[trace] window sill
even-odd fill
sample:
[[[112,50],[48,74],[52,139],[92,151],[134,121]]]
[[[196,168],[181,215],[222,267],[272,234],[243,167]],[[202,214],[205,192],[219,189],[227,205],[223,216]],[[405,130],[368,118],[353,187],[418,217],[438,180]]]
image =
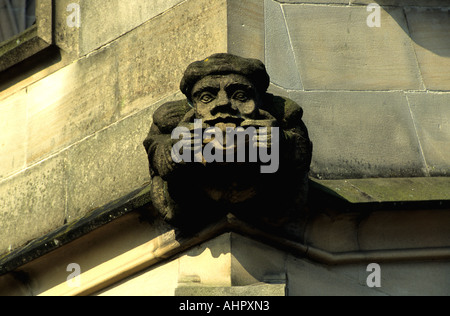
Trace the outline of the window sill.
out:
[[[29,28],[23,32],[8,40],[0,43],[0,72],[5,70],[23,61],[48,47],[52,44],[52,0],[37,0],[36,7],[36,24]]]

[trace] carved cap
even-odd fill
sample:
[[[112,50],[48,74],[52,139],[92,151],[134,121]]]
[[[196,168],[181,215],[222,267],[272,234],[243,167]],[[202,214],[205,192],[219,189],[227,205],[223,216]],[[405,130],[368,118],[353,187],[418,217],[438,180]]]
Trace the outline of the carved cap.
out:
[[[262,94],[266,92],[270,83],[270,78],[263,63],[256,59],[243,58],[232,54],[221,53],[219,54],[215,54],[201,61],[197,61],[189,65],[185,72],[184,76],[181,81],[180,88],[183,93],[190,99],[190,93],[196,82],[208,75],[216,75],[233,73],[242,75],[249,79],[255,86],[258,91]]]

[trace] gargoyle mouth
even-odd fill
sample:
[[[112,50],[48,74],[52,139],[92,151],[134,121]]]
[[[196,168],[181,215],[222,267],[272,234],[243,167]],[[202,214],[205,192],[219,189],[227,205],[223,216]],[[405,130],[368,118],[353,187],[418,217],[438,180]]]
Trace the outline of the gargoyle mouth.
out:
[[[213,119],[209,120],[205,120],[205,123],[210,126],[216,126],[216,125],[221,123],[224,124],[233,124],[236,126],[240,126],[244,119],[242,118],[230,116],[226,116],[228,117],[217,117]]]

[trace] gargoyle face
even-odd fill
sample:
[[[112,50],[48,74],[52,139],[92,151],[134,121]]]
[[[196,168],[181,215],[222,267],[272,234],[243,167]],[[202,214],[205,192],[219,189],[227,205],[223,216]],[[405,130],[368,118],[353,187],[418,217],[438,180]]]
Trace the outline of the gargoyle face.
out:
[[[215,126],[225,131],[227,127],[235,128],[241,124],[244,120],[254,118],[258,112],[260,105],[260,97],[255,87],[246,77],[236,74],[229,74],[225,75],[210,75],[203,78],[196,83],[191,91],[192,100],[196,113],[196,119],[202,119],[205,124],[211,126]]]

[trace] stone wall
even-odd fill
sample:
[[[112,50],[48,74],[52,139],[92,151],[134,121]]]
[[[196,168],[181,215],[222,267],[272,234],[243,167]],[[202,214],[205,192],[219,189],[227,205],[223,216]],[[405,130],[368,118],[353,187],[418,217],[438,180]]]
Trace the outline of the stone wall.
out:
[[[69,27],[65,21],[69,13],[66,8],[72,1],[55,1],[55,43],[61,49],[59,61],[13,84],[2,82],[6,88],[0,94],[0,254],[5,252],[77,219],[97,208],[128,193],[150,181],[145,150],[142,145],[152,122],[152,113],[163,102],[180,97],[178,87],[183,71],[190,62],[227,49],[227,4],[226,0],[158,1],[133,1],[133,6],[124,1],[80,1],[81,15],[81,28]],[[27,71],[15,68],[11,72]]]
[[[266,62],[274,84],[279,88],[274,90],[292,98],[301,104],[305,111],[305,122],[309,128],[314,145],[312,176],[324,179],[336,179],[377,177],[448,176],[450,169],[450,127],[448,118],[450,114],[450,44],[448,37],[450,30],[450,5],[448,1],[394,0],[346,1],[340,0],[281,1],[265,0]],[[376,3],[382,6],[380,12],[381,27],[369,27],[367,20],[373,12],[367,10],[368,3]]]
[[[0,75],[0,253],[4,253],[76,219],[150,181],[146,156],[142,143],[150,126],[152,113],[163,102],[181,97],[178,87],[183,71],[189,63],[218,52],[228,52],[264,60],[272,79],[271,91],[290,97],[300,103],[306,112],[304,118],[315,146],[311,176],[323,179],[412,176],[447,176],[450,164],[450,126],[449,122],[450,78],[449,5],[446,1],[404,0],[345,1],[333,0],[292,1],[256,0],[138,0],[134,1],[54,0],[54,41],[57,52],[47,59],[37,60],[31,68],[15,67]],[[367,27],[367,5],[377,1],[381,6],[381,28]],[[69,3],[79,3],[81,10],[81,27],[71,27],[66,23]]]

